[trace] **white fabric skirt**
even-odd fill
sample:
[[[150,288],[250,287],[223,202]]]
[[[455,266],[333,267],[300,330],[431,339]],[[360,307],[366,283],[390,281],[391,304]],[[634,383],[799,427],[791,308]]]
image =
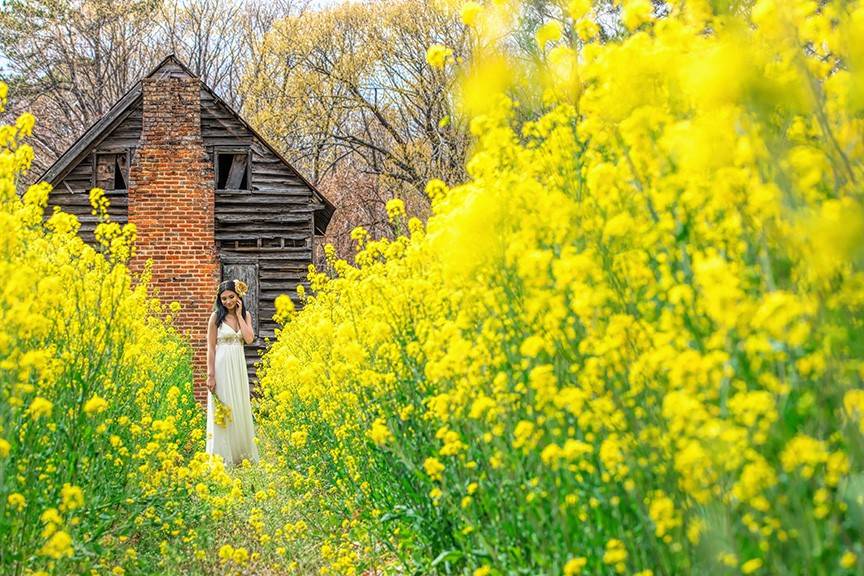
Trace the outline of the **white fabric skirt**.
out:
[[[220,455],[227,466],[236,466],[246,459],[253,463],[257,462],[259,457],[255,436],[251,407],[248,375],[242,337],[239,332],[235,332],[227,323],[223,322],[217,330],[217,343],[215,349],[215,393],[231,410],[232,421],[224,427],[215,423],[215,405],[212,393],[208,391],[207,414],[207,430],[206,453]]]

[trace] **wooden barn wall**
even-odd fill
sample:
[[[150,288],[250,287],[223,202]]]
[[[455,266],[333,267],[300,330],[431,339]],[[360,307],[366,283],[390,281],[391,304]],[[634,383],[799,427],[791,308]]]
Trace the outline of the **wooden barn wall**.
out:
[[[253,376],[252,366],[259,358],[258,350],[262,349],[265,337],[273,340],[277,326],[271,318],[275,312],[274,300],[281,294],[288,294],[298,304],[296,289],[298,284],[305,282],[309,264],[312,260],[313,218],[312,193],[308,186],[266,146],[251,133],[206,90],[202,88],[202,133],[205,145],[211,155],[220,146],[249,146],[251,150],[251,191],[216,191],[215,232],[218,250],[223,264],[257,264],[259,289],[258,329],[259,345],[246,347],[247,363]]]
[[[120,118],[113,129],[109,129],[104,138],[88,151],[76,165],[59,181],[50,194],[46,214],[51,214],[51,206],[60,206],[64,211],[76,215],[81,225],[80,235],[87,243],[96,244],[94,232],[98,221],[91,213],[91,207],[89,201],[89,193],[93,185],[93,151],[118,151],[136,147],[140,139],[142,127],[142,105],[140,99],[131,107],[127,115]],[[110,202],[109,213],[113,221],[124,224],[128,221],[128,199],[127,190],[106,190],[106,196]]]

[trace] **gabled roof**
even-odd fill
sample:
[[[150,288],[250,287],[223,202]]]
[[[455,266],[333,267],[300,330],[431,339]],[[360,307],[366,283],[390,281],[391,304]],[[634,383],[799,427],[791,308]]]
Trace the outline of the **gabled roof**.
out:
[[[84,132],[73,145],[69,148],[40,176],[39,180],[55,185],[84,158],[88,151],[124,119],[138,102],[142,94],[142,83],[140,79],[104,115]],[[223,100],[204,82],[199,79],[202,87],[258,140],[265,146],[312,190],[314,196],[323,206],[315,211],[315,229],[323,235],[336,207],[311,183],[289,163],[287,159],[265,139],[229,105]],[[151,71],[144,78],[160,77],[180,72],[192,78],[199,78],[173,54],[170,54]]]

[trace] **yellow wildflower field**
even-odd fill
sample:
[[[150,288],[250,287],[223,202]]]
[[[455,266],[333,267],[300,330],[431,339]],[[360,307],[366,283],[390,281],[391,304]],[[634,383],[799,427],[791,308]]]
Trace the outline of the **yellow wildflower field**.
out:
[[[368,541],[392,551],[395,564],[412,573],[519,574],[853,574],[864,568],[864,447],[863,442],[864,170],[864,4],[844,1],[665,2],[621,0],[618,22],[600,22],[591,1],[563,3],[536,32],[537,62],[509,60],[500,40],[519,26],[519,7],[507,1],[464,4],[463,20],[475,30],[477,52],[455,94],[476,138],[467,184],[428,183],[434,213],[426,225],[407,217],[398,202],[387,205],[399,237],[377,240],[356,229],[357,254],[351,264],[329,251],[326,269],[310,271],[311,291],[299,313],[284,298],[276,316],[285,324],[263,362],[261,414],[268,432],[295,468],[309,475],[308,496],[324,493],[331,517],[350,519],[351,539],[335,533],[322,552],[333,574],[359,574],[371,562],[356,542]],[[458,53],[435,44],[426,58],[433,68],[459,65]]]
[[[229,474],[199,453],[204,425],[191,397],[189,351],[142,283],[132,285],[125,263],[134,249],[134,227],[109,222],[99,190],[91,198],[100,226],[101,251],[83,245],[74,218],[58,212],[43,223],[48,188],[33,186],[19,199],[14,186],[33,154],[21,141],[33,128],[31,116],[0,129],[0,265],[4,281],[0,314],[0,570],[16,574],[64,573],[527,574],[856,574],[864,570],[864,271],[864,5],[858,0],[766,0],[615,0],[616,20],[606,21],[590,0],[556,4],[532,37],[537,59],[513,59],[507,46],[521,29],[519,4],[498,0],[453,5],[475,36],[475,58],[467,63],[449,46],[435,44],[426,55],[429,67],[461,66],[465,70],[454,94],[475,138],[466,184],[428,183],[433,215],[424,225],[394,199],[385,207],[398,236],[388,241],[355,229],[356,254],[350,263],[328,248],[326,268],[311,271],[303,310],[295,311],[287,295],[277,300],[278,337],[262,362],[258,425],[267,447],[260,469]]]

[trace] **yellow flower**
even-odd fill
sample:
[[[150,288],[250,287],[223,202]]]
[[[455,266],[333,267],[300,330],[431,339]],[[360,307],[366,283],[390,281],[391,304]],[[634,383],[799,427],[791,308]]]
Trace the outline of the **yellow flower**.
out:
[[[10,507],[15,510],[20,511],[26,507],[27,503],[25,497],[21,494],[16,492],[11,494],[7,497],[7,502]]]
[[[30,136],[36,121],[34,116],[28,112],[23,112],[16,120],[16,127],[19,132],[19,136],[23,137]]]
[[[453,50],[442,45],[438,44],[433,44],[427,49],[426,56],[426,61],[432,68],[443,69],[446,62],[453,56]]]
[[[387,499],[410,500],[396,461],[381,460],[377,444],[417,458],[430,484],[419,497],[449,519],[501,505],[501,484],[518,476],[518,505],[527,516],[555,515],[593,528],[592,534],[576,531],[572,549],[555,549],[548,561],[561,572],[650,573],[640,565],[647,549],[672,559],[669,572],[681,571],[674,561],[693,557],[713,536],[699,510],[715,507],[727,518],[723,543],[709,554],[728,572],[767,571],[753,550],[784,557],[791,573],[814,571],[813,561],[795,547],[803,531],[849,514],[857,503],[838,487],[861,472],[847,434],[861,428],[864,397],[857,389],[864,367],[856,350],[862,296],[864,213],[860,201],[864,51],[855,40],[864,33],[864,10],[838,2],[760,0],[731,8],[728,2],[688,0],[656,14],[651,0],[614,0],[621,26],[605,27],[606,9],[589,0],[564,0],[524,47],[525,6],[515,1],[462,4],[468,40],[441,33],[456,51],[467,45],[474,59],[435,77],[457,84],[437,118],[449,117],[448,134],[463,126],[471,137],[467,164],[454,172],[440,149],[412,139],[397,151],[425,164],[433,155],[441,180],[428,181],[429,211],[427,222],[379,239],[370,228],[353,232],[357,256],[339,261],[333,248],[324,249],[325,270],[309,270],[310,297],[278,334],[260,369],[262,418],[292,463],[283,483],[306,497],[333,488],[321,506],[340,518],[326,535],[328,572],[347,573],[357,560],[341,535],[381,521]],[[457,528],[467,548],[496,545],[496,527],[469,518]],[[620,518],[636,497],[651,525],[647,532],[621,530]],[[299,426],[309,426],[326,444],[292,452]],[[459,59],[442,45],[429,51],[429,63],[441,68]],[[416,525],[394,526],[394,544],[417,542]],[[824,573],[837,570],[844,548],[815,562]],[[854,542],[855,530],[834,520],[839,541]],[[264,124],[280,125],[279,106],[265,106]],[[404,194],[403,186],[380,180],[387,198]],[[529,561],[513,556],[507,569],[530,571]],[[794,528],[783,521],[794,508],[805,524]],[[407,432],[400,447],[390,439],[397,426]],[[471,480],[484,483],[482,494],[471,495]],[[374,463],[377,485],[363,475]],[[403,207],[390,205],[388,217],[400,216]],[[536,538],[550,536],[541,522]],[[659,490],[655,479],[674,479]]]
[[[520,347],[520,353],[531,358],[536,356],[546,349],[547,346],[546,341],[543,337],[536,335],[532,335],[523,341]]]
[[[857,558],[856,554],[852,552],[847,550],[843,555],[840,560],[840,564],[842,568],[849,569],[855,567],[857,563]]]
[[[58,524],[62,523],[62,519],[58,512],[55,508],[49,508],[44,511],[40,517],[40,520],[45,524]]]
[[[281,294],[274,300],[275,313],[273,316],[273,320],[280,324],[285,324],[295,311],[295,307],[292,299],[286,294]]]
[[[603,563],[614,566],[617,572],[622,573],[625,568],[625,563],[628,557],[628,553],[622,541],[616,539],[607,540],[605,551],[603,557]]]
[[[436,487],[430,490],[429,495],[430,499],[437,505],[443,493],[441,489]]]
[[[361,226],[353,228],[350,234],[351,239],[358,243],[361,247],[365,243],[369,236],[368,230]]]
[[[437,179],[430,179],[427,183],[424,189],[426,194],[434,204],[436,202],[445,198],[449,189],[444,181]]]
[[[534,438],[535,425],[531,422],[524,420],[522,420],[517,423],[513,433],[514,438],[512,443],[513,447],[518,449],[523,447],[527,449],[533,448],[535,443]]]
[[[442,479],[442,474],[445,468],[445,466],[436,458],[430,457],[425,459],[423,466],[426,473],[432,480],[439,481]]]
[[[769,502],[765,495],[766,491],[775,485],[777,481],[775,470],[761,457],[744,466],[739,481],[732,487],[732,495],[739,500],[748,503],[756,509],[767,512],[770,506]]]
[[[562,27],[560,22],[553,20],[542,25],[536,32],[536,41],[538,46],[542,51],[548,42],[556,42],[561,38],[562,32]]]
[[[233,546],[229,544],[225,544],[219,548],[218,552],[218,556],[223,562],[231,560],[233,558],[234,550]]]
[[[382,446],[392,439],[392,435],[383,418],[378,417],[373,423],[371,429],[367,431],[367,435],[377,446]]]
[[[415,408],[414,406],[409,404],[401,408],[399,412],[399,417],[401,421],[405,421],[409,419],[411,415],[414,412]]]
[[[741,565],[741,569],[744,574],[751,574],[755,572],[761,568],[763,564],[762,560],[758,558],[754,558],[745,562]]]
[[[213,400],[215,412],[214,417],[214,423],[223,428],[227,427],[233,420],[233,416],[231,408],[220,399],[217,394],[211,394],[210,396]]]
[[[576,31],[578,38],[584,42],[588,42],[599,34],[600,28],[598,24],[589,18],[582,18],[576,25]]]
[[[653,11],[653,7],[650,0],[625,0],[622,16],[622,21],[628,30],[634,30],[646,22],[650,20]]]
[[[84,412],[90,415],[98,414],[104,411],[108,406],[108,402],[103,398],[98,395],[94,395],[94,396],[87,400],[84,406]]]
[[[666,495],[662,492],[658,492],[651,500],[649,508],[649,515],[655,526],[655,534],[661,538],[682,524],[682,520],[675,509],[675,503]]]
[[[469,27],[474,27],[478,16],[482,10],[482,6],[478,2],[472,1],[468,1],[463,4],[461,10],[461,19],[464,24]]]
[[[248,562],[250,557],[249,553],[247,549],[243,547],[239,547],[234,550],[232,555],[232,559],[235,563],[243,565]]]
[[[62,502],[60,506],[60,510],[65,512],[74,510],[83,506],[84,502],[84,498],[82,490],[78,487],[65,483],[61,491]]]
[[[308,437],[308,429],[302,428],[292,432],[290,438],[290,443],[292,447],[297,448],[301,448],[306,445]]]
[[[404,201],[398,198],[394,198],[387,201],[386,206],[386,210],[390,223],[394,222],[397,218],[401,218],[406,215]]]
[[[4,458],[9,455],[11,446],[9,442],[4,439],[0,438],[0,458]]]
[[[781,455],[781,460],[783,467],[786,471],[792,471],[800,467],[803,477],[810,478],[813,474],[816,466],[827,461],[828,457],[828,452],[824,442],[802,434],[799,435],[790,440]]]
[[[575,576],[581,573],[583,569],[587,564],[587,559],[584,557],[575,557],[568,560],[564,567],[564,576]]]
[[[734,553],[728,552],[720,552],[717,557],[720,562],[724,565],[728,567],[733,568],[737,566],[738,562],[738,558]]]
[[[62,530],[53,533],[39,550],[39,554],[45,556],[58,560],[64,557],[72,557],[73,553],[72,540],[68,533]]]
[[[27,412],[34,420],[51,415],[53,404],[45,398],[39,397],[34,398],[29,407]]]
[[[592,10],[593,6],[591,0],[572,0],[568,5],[568,11],[571,17],[575,20],[579,20],[587,15]]]

